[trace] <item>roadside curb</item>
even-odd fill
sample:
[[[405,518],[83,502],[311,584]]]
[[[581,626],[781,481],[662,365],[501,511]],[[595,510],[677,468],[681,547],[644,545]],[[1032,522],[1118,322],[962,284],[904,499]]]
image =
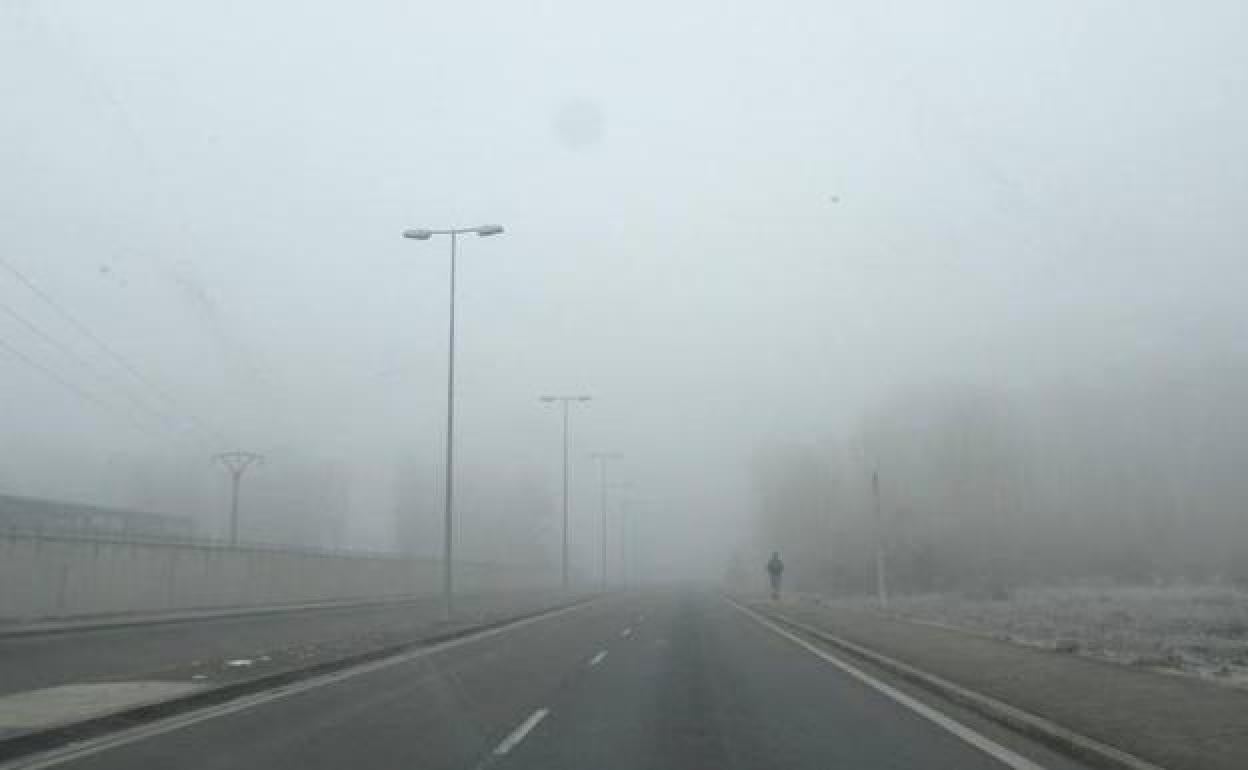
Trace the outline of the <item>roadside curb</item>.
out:
[[[154,721],[221,704],[240,698],[385,659],[561,612],[596,601],[601,595],[589,595],[534,611],[507,616],[485,623],[467,626],[322,662],[241,681],[224,684],[184,695],[128,708],[78,721],[23,733],[0,740],[0,763],[5,763],[39,753],[63,747],[67,744],[89,740]]]
[[[855,643],[766,609],[731,599],[735,603],[759,613],[772,621],[830,645],[842,651],[872,664],[1024,735],[1046,744],[1071,756],[1107,770],[1164,770],[1159,766],[1122,750],[1076,732],[1052,721],[977,692]]]

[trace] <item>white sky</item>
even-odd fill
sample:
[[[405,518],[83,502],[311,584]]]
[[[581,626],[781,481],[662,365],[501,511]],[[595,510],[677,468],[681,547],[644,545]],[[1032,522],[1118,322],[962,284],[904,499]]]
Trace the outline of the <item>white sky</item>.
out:
[[[662,500],[673,540],[714,550],[736,538],[749,501],[741,463],[760,439],[811,440],[842,428],[886,394],[917,382],[953,380],[1024,389],[1055,380],[1093,378],[1112,362],[1206,349],[1212,357],[1244,354],[1245,216],[1248,205],[1248,7],[1239,2],[636,2],[7,2],[0,10],[0,247],[3,255],[174,396],[180,416],[199,415],[238,445],[351,458],[363,468],[389,464],[404,441],[436,464],[443,433],[446,243],[401,241],[402,228],[503,222],[506,236],[463,242],[460,279],[460,414],[462,456],[557,477],[558,421],[535,401],[539,392],[591,392],[597,400],[576,413],[577,452],[608,446],[629,454],[628,472]],[[200,457],[222,442],[156,430],[146,437],[0,353],[6,436],[82,456],[112,451]],[[2,272],[0,299],[107,368],[109,363]],[[125,399],[0,316],[0,337],[113,402]],[[578,459],[577,494],[593,506],[593,467]],[[382,512],[361,510],[360,531],[376,538]],[[0,464],[16,485],[29,470],[15,459]]]

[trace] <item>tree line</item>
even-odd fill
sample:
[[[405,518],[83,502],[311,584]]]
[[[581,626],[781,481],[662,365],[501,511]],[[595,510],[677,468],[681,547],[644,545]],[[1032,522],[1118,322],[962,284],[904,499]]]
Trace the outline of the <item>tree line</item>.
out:
[[[1177,581],[1248,583],[1248,474],[1243,467],[1248,448],[1248,372],[1173,368],[1113,377],[1102,383],[1059,384],[1024,391],[963,386],[925,386],[896,394],[854,421],[852,430],[812,444],[774,444],[758,447],[751,466],[757,523],[754,556],[775,547],[785,555],[791,585],[798,590],[853,592],[873,590],[875,546],[883,541],[893,590],[915,592],[956,590],[1005,597],[1016,585],[1092,579],[1137,583]],[[878,472],[880,515],[875,517],[871,475]]]

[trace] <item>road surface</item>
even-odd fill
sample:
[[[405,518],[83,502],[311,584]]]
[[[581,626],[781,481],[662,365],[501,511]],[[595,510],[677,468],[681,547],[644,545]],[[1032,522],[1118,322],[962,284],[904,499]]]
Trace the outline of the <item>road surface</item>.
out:
[[[405,641],[448,630],[440,595],[400,602],[319,608],[299,611],[228,615],[161,623],[138,622],[117,627],[23,636],[0,635],[0,696],[71,683],[113,680],[177,678],[193,662],[203,663],[213,673],[212,663],[229,659],[254,657],[290,648],[327,647],[326,656]],[[550,591],[523,591],[459,597],[459,617],[467,624],[538,610],[567,599]]]
[[[673,768],[957,768],[961,770],[1041,767],[1064,770],[1080,767],[946,708],[934,719],[847,672],[821,655],[711,592],[669,591],[606,598],[480,638],[462,640],[430,652],[371,667],[288,693],[269,694],[239,709],[142,729],[117,746],[95,746],[41,765],[94,770],[144,767],[333,769],[420,768],[557,770],[561,768]],[[945,713],[959,721],[940,723]]]

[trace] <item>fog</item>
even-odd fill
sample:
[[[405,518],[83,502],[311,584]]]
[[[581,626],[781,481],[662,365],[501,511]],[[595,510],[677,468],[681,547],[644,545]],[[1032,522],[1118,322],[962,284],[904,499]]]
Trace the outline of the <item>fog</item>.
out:
[[[10,2],[0,8],[0,259],[0,366],[5,374],[0,492],[194,516],[198,533],[219,538],[226,525],[230,480],[211,455],[240,448],[267,456],[243,481],[244,536],[255,541],[437,554],[440,546],[446,404],[447,240],[403,240],[403,229],[504,224],[503,236],[460,238],[457,293],[456,520],[465,559],[538,561],[557,559],[561,486],[561,416],[540,394],[591,394],[571,409],[571,536],[575,572],[598,571],[598,477],[591,451],[618,451],[610,524],[613,571],[622,497],[636,498],[637,568],[652,577],[721,576],[735,556],[753,574],[772,549],[793,555],[795,580],[856,589],[868,579],[861,545],[871,543],[870,470],[879,469],[884,517],[903,583],[925,589],[989,572],[1024,581],[1073,575],[1230,577],[1248,559],[1242,464],[1248,445],[1248,339],[1244,307],[1248,193],[1248,11],[1242,3],[790,3],[302,3]],[[956,544],[998,556],[955,575]]]

